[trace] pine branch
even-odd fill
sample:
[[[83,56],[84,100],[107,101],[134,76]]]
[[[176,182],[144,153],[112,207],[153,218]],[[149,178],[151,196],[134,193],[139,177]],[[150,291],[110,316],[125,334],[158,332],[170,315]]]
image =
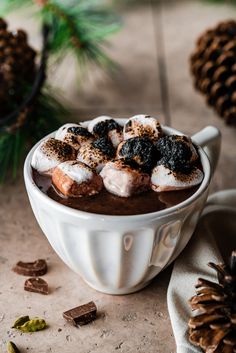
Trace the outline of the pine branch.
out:
[[[33,9],[37,11],[41,21],[49,26],[51,30],[50,41],[50,51],[58,57],[63,58],[71,50],[78,59],[79,63],[91,61],[101,66],[108,66],[108,68],[114,68],[114,64],[104,51],[106,44],[106,38],[115,32],[120,28],[120,22],[117,17],[113,13],[103,6],[99,5],[99,1],[93,0],[76,0],[78,1],[69,0],[65,3],[60,3],[55,0],[21,0],[21,3],[17,0],[1,0],[7,11],[11,11],[19,7],[31,5]]]
[[[72,114],[60,103],[60,99],[52,96],[49,88],[44,88],[43,92],[40,93],[35,103],[34,110],[28,113],[27,122],[23,127],[19,128],[13,132],[9,132],[5,131],[0,134],[0,184],[5,181],[7,176],[11,179],[15,179],[17,175],[17,171],[24,155],[26,154],[33,144],[49,133],[57,129],[61,125],[63,120],[65,117],[69,118]]]

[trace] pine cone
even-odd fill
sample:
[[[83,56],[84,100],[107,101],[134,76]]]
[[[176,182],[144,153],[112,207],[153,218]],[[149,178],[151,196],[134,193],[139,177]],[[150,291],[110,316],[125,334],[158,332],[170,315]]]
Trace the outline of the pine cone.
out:
[[[36,52],[27,44],[27,34],[22,30],[15,31],[11,32],[7,30],[7,23],[0,17],[0,118],[14,109],[15,106],[22,102],[26,92],[32,84],[35,77],[36,68],[35,63]]]
[[[189,320],[189,339],[191,343],[202,348],[203,351],[207,353],[236,353],[236,250],[231,254],[230,265],[221,264],[217,265],[213,263],[207,264],[217,272],[219,284],[200,278],[196,286],[198,294],[190,299],[190,305],[193,311],[195,310],[199,310],[199,314]]]
[[[214,108],[219,115],[224,119],[227,124],[236,124],[236,21],[231,20],[219,23],[217,26],[204,32],[197,42],[195,50],[190,58],[191,71],[194,78],[195,88],[205,95],[207,103]]]

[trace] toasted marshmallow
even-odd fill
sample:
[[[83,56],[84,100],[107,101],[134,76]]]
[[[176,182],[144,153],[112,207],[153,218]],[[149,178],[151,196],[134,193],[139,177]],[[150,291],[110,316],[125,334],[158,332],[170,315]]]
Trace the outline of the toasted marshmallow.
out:
[[[144,170],[150,172],[153,167],[157,161],[157,156],[155,147],[151,140],[147,137],[135,137],[124,141],[118,146],[116,155],[118,159],[123,159],[127,161],[131,164],[131,163],[140,167]]]
[[[92,169],[88,166],[83,163],[76,161],[67,161],[58,165],[54,170],[52,174],[52,180],[53,184],[64,196],[69,197],[74,197],[90,196],[96,194],[100,192],[103,186],[103,182],[101,177]]]
[[[112,117],[108,116],[103,115],[105,116],[100,116],[93,119],[94,120],[89,121],[88,126],[88,131],[91,133],[96,133],[96,124],[98,128],[98,124],[102,122],[103,123],[112,119]]]
[[[198,158],[198,154],[196,148],[194,146],[192,141],[190,137],[185,135],[172,135],[172,137],[174,137],[176,141],[183,143],[190,148],[190,149],[192,153],[190,160],[190,162],[195,162]]]
[[[162,129],[160,123],[153,117],[148,116],[150,115],[145,115],[141,114],[143,115],[137,115],[132,117],[125,123],[123,131],[124,139],[125,140],[135,137],[148,137],[152,140],[156,140],[163,135]]]
[[[94,138],[92,134],[84,127],[78,124],[68,123],[59,128],[56,133],[55,138],[59,140],[63,141],[69,144],[77,150],[79,149],[84,142],[89,142],[93,140]]]
[[[102,170],[100,174],[103,179],[104,185],[108,192],[117,195],[121,197],[129,197],[135,194],[143,192],[149,189],[150,185],[150,176],[147,174],[132,168],[123,161],[121,160],[116,160],[114,161],[108,162]]]
[[[90,143],[87,143],[81,146],[77,156],[77,160],[86,164],[97,171],[99,173],[108,161],[109,161],[114,157],[115,153],[115,151],[110,141],[105,137],[104,138],[100,138]]]
[[[89,132],[93,133],[97,136],[102,137],[107,136],[110,140],[115,148],[116,148],[123,139],[123,135],[122,128],[115,120],[108,116],[100,116],[96,118],[89,122],[88,127]]]
[[[195,167],[189,174],[185,174],[178,172],[173,172],[168,168],[163,165],[158,165],[153,169],[151,177],[151,186],[153,190],[157,192],[166,191],[186,189],[190,188],[197,185],[201,183],[203,179],[203,172]]]
[[[119,131],[115,129],[108,132],[108,137],[112,143],[115,149],[116,148],[117,148],[119,144],[123,141],[123,132],[121,131]]]
[[[198,159],[198,154],[190,138],[186,136],[174,135],[168,135],[159,139],[155,144],[158,156],[159,161],[158,165],[164,165],[169,168],[174,172],[187,174],[191,171],[194,164]]]
[[[62,141],[52,138],[48,138],[41,143],[35,150],[32,158],[31,165],[39,174],[44,174],[51,175],[55,167],[59,164],[65,161],[70,160],[76,160],[76,152],[74,148],[68,144]]]

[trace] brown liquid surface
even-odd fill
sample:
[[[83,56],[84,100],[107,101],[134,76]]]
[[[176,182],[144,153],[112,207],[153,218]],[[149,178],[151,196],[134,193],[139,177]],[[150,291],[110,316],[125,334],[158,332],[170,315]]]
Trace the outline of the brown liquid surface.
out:
[[[54,188],[51,184],[51,178],[49,177],[39,175],[36,171],[33,171],[33,177],[36,184],[40,189],[52,199],[66,206],[83,211],[97,214],[116,215],[135,215],[155,212],[177,205],[190,197],[195,193],[199,186],[193,188],[179,191],[159,192],[155,192],[151,190],[128,198],[124,198],[116,196],[108,192],[104,189],[98,194],[90,197],[72,198],[66,198],[61,196]]]

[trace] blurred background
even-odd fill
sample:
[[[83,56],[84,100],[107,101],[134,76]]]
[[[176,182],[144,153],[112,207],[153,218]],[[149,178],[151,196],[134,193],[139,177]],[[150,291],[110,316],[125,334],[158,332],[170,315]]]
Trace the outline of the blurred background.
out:
[[[60,99],[72,113],[69,118],[65,113],[63,119],[68,120],[80,121],[93,118],[99,115],[110,115],[116,117],[128,117],[135,114],[142,113],[153,115],[163,123],[170,125],[190,135],[207,125],[212,124],[220,128],[223,135],[223,144],[219,167],[214,179],[212,190],[235,187],[234,173],[236,169],[235,128],[224,124],[223,119],[218,118],[216,113],[206,105],[204,97],[195,90],[190,69],[190,56],[195,47],[197,38],[208,29],[216,26],[219,21],[236,18],[236,5],[234,1],[174,0],[151,1],[119,0],[99,1],[99,5],[105,5],[107,9],[115,14],[115,22],[119,26],[106,39],[103,50],[116,65],[116,69],[102,69],[95,64],[78,65],[77,59],[74,54],[66,51],[60,61],[49,61],[47,73],[47,81],[55,92],[60,95]],[[10,31],[21,27],[27,32],[30,45],[40,52],[42,46],[41,21],[33,14],[30,6],[25,8],[17,5],[17,0],[4,0],[7,4],[15,3],[15,7],[5,16]],[[43,0],[38,0],[36,5],[41,12]],[[63,6],[70,6],[66,1],[58,1]]]

